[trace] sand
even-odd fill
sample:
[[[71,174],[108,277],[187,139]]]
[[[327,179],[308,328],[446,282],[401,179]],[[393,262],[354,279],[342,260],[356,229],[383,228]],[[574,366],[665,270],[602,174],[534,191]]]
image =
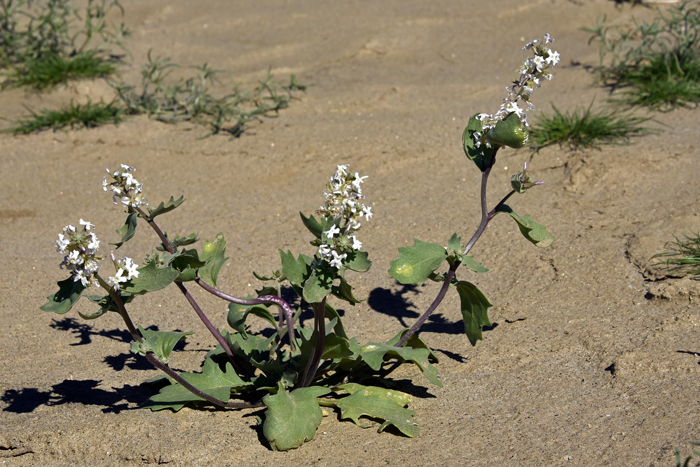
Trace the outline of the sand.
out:
[[[129,353],[129,336],[116,314],[88,323],[72,311],[63,317],[38,310],[65,274],[53,245],[60,228],[81,218],[92,221],[104,243],[116,241],[123,213],[100,188],[104,169],[132,164],[152,203],[183,194],[188,201],[160,222],[166,231],[209,239],[223,231],[231,258],[220,274],[219,287],[240,297],[260,286],[251,274],[279,267],[278,248],[311,254],[310,240],[297,215],[317,209],[326,180],[341,162],[369,177],[363,187],[375,217],[364,225],[361,238],[374,263],[369,273],[352,276],[358,295],[369,299],[356,307],[342,306],[347,331],[361,341],[387,339],[414,321],[436,295],[438,286],[402,287],[386,273],[399,248],[417,239],[445,244],[453,232],[468,238],[479,223],[478,172],[461,150],[461,132],[473,113],[496,110],[524,55],[523,42],[551,33],[563,62],[533,98],[540,111],[550,112],[550,102],[563,110],[603,103],[606,95],[585,65],[597,65],[598,51],[581,29],[604,15],[617,24],[630,24],[631,16],[650,17],[654,11],[642,7],[617,9],[611,0],[412,1],[402,0],[337,2],[264,0],[257,2],[125,1],[125,22],[134,33],[127,43],[137,64],[123,73],[133,83],[149,49],[185,65],[209,64],[249,86],[271,69],[281,82],[293,74],[310,88],[277,117],[252,126],[237,140],[222,136],[199,139],[206,131],[193,124],[168,125],[140,117],[96,129],[40,133],[28,136],[1,135],[0,208],[0,314],[4,329],[0,337],[0,456],[4,465],[270,465],[673,466],[676,445],[689,454],[688,439],[700,440],[697,388],[700,376],[698,284],[685,278],[670,278],[649,260],[674,236],[700,229],[697,204],[700,167],[696,110],[679,110],[654,116],[663,132],[638,139],[632,145],[574,152],[553,146],[536,154],[527,167],[546,184],[512,200],[511,207],[547,226],[558,241],[543,251],[525,241],[510,218],[497,217],[472,252],[490,270],[487,274],[459,276],[477,284],[494,305],[490,313],[494,325],[474,348],[463,333],[457,295],[451,292],[421,334],[441,359],[438,368],[444,388],[433,387],[415,368],[407,365],[394,375],[402,389],[412,393],[422,434],[415,440],[339,422],[334,413],[324,418],[314,440],[288,453],[273,452],[264,442],[256,420],[261,410],[152,412],[137,407],[152,391],[140,383],[158,373],[144,360]],[[181,296],[172,290],[148,295],[130,308],[138,325],[196,331],[172,365],[179,370],[194,371],[214,342]],[[80,82],[49,94],[29,95],[19,90],[1,93],[0,115],[11,118],[27,113],[22,104],[38,109],[74,99],[112,98],[110,88],[99,82]],[[531,155],[525,150],[501,150],[490,183],[489,200],[494,203],[508,190],[509,178]],[[145,228],[124,248],[125,254],[142,259],[158,242]],[[217,326],[225,326],[226,305],[191,287]]]

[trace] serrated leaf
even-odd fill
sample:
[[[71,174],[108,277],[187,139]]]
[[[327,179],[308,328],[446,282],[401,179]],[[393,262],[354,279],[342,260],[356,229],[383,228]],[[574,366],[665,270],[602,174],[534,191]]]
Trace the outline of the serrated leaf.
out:
[[[349,303],[353,306],[359,303],[364,300],[357,299],[353,294],[353,288],[347,282],[344,278],[340,277],[340,285],[337,286],[333,285],[331,289],[331,293],[336,297]]]
[[[461,262],[468,268],[474,272],[479,273],[483,273],[488,272],[488,269],[482,266],[482,264],[474,259],[472,255],[463,255],[461,254],[457,256]]]
[[[400,253],[399,258],[390,263],[389,274],[402,284],[420,284],[425,282],[433,271],[438,268],[448,255],[444,247],[436,244],[423,242],[414,238],[414,246],[402,247],[398,249]]]
[[[458,237],[456,233],[454,233],[448,242],[447,250],[451,252],[462,250],[461,241],[461,237]]]
[[[305,278],[309,273],[309,267],[301,255],[296,260],[290,250],[286,253],[279,249],[279,253],[281,258],[282,272],[292,285],[303,287]]]
[[[305,442],[313,439],[322,419],[322,411],[316,398],[331,392],[328,388],[315,386],[297,389],[291,392],[285,390],[281,382],[278,387],[277,394],[264,396],[263,403],[269,408],[264,412],[265,420],[263,424],[263,433],[273,450],[280,451],[286,451],[300,446]]]
[[[539,248],[546,248],[555,242],[555,238],[547,232],[545,227],[537,223],[530,218],[530,215],[520,216],[516,213],[508,205],[502,204],[496,212],[503,212],[509,214],[517,223],[522,235],[529,241]]]
[[[53,312],[59,314],[66,314],[80,298],[85,288],[80,280],[74,282],[74,278],[72,276],[65,280],[57,282],[59,289],[57,292],[47,297],[48,301],[47,303],[40,307],[41,310],[49,312]]]
[[[207,262],[204,266],[199,268],[199,275],[205,282],[215,287],[220,270],[229,258],[225,257],[226,243],[223,233],[218,233],[214,242],[205,241],[201,257],[202,260]]]
[[[150,207],[148,209],[150,218],[153,219],[157,216],[164,214],[173,210],[179,206],[185,201],[184,196],[182,196],[176,201],[172,195],[167,203],[161,202],[158,206],[154,208]]]
[[[322,235],[322,224],[312,215],[307,218],[300,211],[300,215],[303,223],[310,232],[318,239],[320,239]]]
[[[493,164],[493,148],[488,148],[482,143],[478,148],[476,145],[476,140],[474,136],[474,132],[482,132],[482,122],[477,117],[481,114],[476,114],[470,118],[462,136],[463,142],[463,147],[466,155],[470,160],[476,164],[479,169],[483,172]]]
[[[124,225],[115,232],[121,236],[121,241],[114,243],[109,243],[115,246],[117,249],[134,236],[136,231],[137,223],[138,213],[134,212],[128,215]]]
[[[320,303],[331,291],[332,284],[336,274],[328,271],[319,265],[311,274],[304,284],[303,291],[303,298],[309,303]]]
[[[134,278],[124,286],[123,291],[130,294],[135,295],[143,294],[159,290],[166,287],[178,277],[179,271],[171,267],[159,267],[154,260],[145,266],[138,269],[139,273],[138,277]]]
[[[491,323],[488,317],[488,308],[493,306],[479,289],[471,283],[464,281],[460,281],[455,285],[460,298],[465,332],[472,346],[476,345],[477,340],[482,340],[482,326],[490,326]]]
[[[351,348],[355,353],[356,357],[360,357],[364,361],[374,370],[377,371],[381,369],[382,364],[387,356],[394,357],[402,361],[409,361],[415,363],[430,382],[442,388],[442,384],[437,377],[438,370],[429,362],[429,358],[432,353],[429,349],[425,348],[396,347],[385,343],[377,343],[373,342],[360,346],[353,337],[350,341]]]
[[[372,264],[371,260],[368,259],[368,254],[367,252],[355,250],[347,254],[347,258],[343,262],[344,267],[345,267],[356,272],[365,272],[369,270]]]
[[[149,351],[154,353],[159,360],[165,363],[168,363],[168,357],[178,342],[184,339],[195,332],[165,332],[149,330],[138,326],[139,331],[144,339],[140,342],[132,341],[131,352],[145,356]]]
[[[189,234],[188,236],[184,237],[176,236],[173,240],[169,239],[167,233],[164,233],[164,235],[169,242],[172,248],[176,249],[182,246],[190,245],[196,243],[199,239],[196,233]],[[162,244],[156,247],[157,250],[162,251],[167,251],[166,246]]]
[[[244,382],[236,373],[230,363],[226,363],[225,372],[220,369],[219,365],[210,359],[206,359],[201,373],[181,373],[182,378],[203,392],[223,401],[229,401],[232,390],[238,391],[252,385],[252,383]],[[142,406],[155,411],[165,409],[170,409],[176,412],[189,403],[197,403],[205,400],[197,396],[178,383],[174,383],[161,389],[160,393],[153,396],[146,400]]]
[[[412,401],[412,397],[402,392],[373,386],[365,386],[354,383],[339,385],[338,389],[344,390],[352,395],[330,402],[341,410],[341,419],[350,419],[360,427],[367,428],[372,425],[364,425],[360,423],[359,418],[365,416],[384,420],[377,432],[382,432],[386,427],[393,425],[407,437],[415,437],[420,433],[416,422],[412,418],[416,411],[403,408]]]

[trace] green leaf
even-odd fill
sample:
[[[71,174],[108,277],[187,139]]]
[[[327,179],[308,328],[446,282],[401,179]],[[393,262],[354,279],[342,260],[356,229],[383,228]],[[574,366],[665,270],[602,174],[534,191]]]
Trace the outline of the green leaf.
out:
[[[345,268],[358,272],[365,272],[369,270],[371,266],[372,262],[368,258],[368,252],[354,250],[346,255],[348,255],[343,264]]]
[[[429,349],[425,348],[396,347],[385,343],[380,343],[370,342],[361,347],[353,337],[350,341],[351,347],[355,354],[368,364],[372,369],[376,371],[380,370],[386,356],[392,356],[402,361],[409,361],[415,363],[430,382],[440,387],[443,385],[437,377],[437,369],[429,362],[429,358],[432,353]]]
[[[138,213],[134,212],[128,215],[124,225],[115,232],[121,236],[121,241],[114,243],[109,244],[114,245],[117,249],[134,236],[136,231],[137,223]]]
[[[517,149],[523,147],[528,138],[528,133],[524,129],[519,117],[514,112],[502,120],[497,122],[495,126],[485,134],[485,139],[490,142],[493,146],[505,146]]]
[[[227,322],[233,329],[242,334],[247,334],[245,327],[246,320],[249,314],[252,314],[264,319],[274,327],[277,328],[277,323],[274,317],[267,307],[263,305],[255,305],[249,306],[230,303],[228,307],[229,311],[227,317]],[[246,299],[250,299],[253,297],[249,295]]]
[[[447,258],[447,253],[444,247],[436,244],[423,242],[414,238],[414,246],[402,247],[398,249],[400,253],[399,258],[390,263],[389,274],[402,284],[420,284],[425,282],[433,271],[438,268],[443,261]]]
[[[176,235],[175,239],[169,239],[167,233],[164,233],[164,235],[169,242],[172,248],[176,249],[182,246],[190,245],[196,243],[199,239],[196,233],[192,233],[185,237],[181,237]],[[168,251],[164,244],[159,245],[155,248],[160,251]]]
[[[237,391],[252,386],[252,383],[244,382],[235,372],[231,364],[226,362],[225,373],[211,358],[204,361],[202,373],[181,373],[182,378],[203,392],[223,401],[228,401],[232,391]],[[161,389],[160,393],[149,398],[142,406],[155,411],[167,408],[177,412],[186,404],[199,403],[205,400],[194,394],[178,383],[174,383]]]
[[[331,333],[326,336],[325,344],[321,358],[325,360],[330,359],[349,359],[353,357],[354,353],[350,348],[350,344],[348,339],[339,336],[334,333]]]
[[[179,206],[185,201],[183,195],[176,201],[172,195],[167,203],[161,202],[156,208],[148,207],[149,215],[150,219],[153,219],[157,216],[164,214],[173,210]]]
[[[362,301],[362,300],[355,298],[353,294],[353,288],[347,282],[344,278],[340,277],[340,286],[332,286],[331,293],[336,297],[349,303],[354,306]]]
[[[177,270],[171,267],[158,267],[155,261],[151,261],[145,266],[138,269],[139,273],[138,277],[131,280],[123,289],[124,292],[134,295],[138,295],[159,290],[167,286],[175,280],[179,274]]]
[[[469,282],[464,281],[460,281],[455,285],[460,298],[465,332],[472,346],[476,345],[477,340],[482,340],[482,326],[491,326],[488,316],[488,308],[493,306],[478,288]]]
[[[226,248],[226,242],[223,233],[218,233],[214,242],[205,241],[201,257],[202,261],[206,261],[206,265],[199,268],[199,275],[205,282],[215,287],[219,272],[228,258],[224,256]]]
[[[312,272],[308,279],[305,281],[303,291],[303,298],[309,303],[320,303],[331,291],[332,283],[336,275],[334,272],[330,272],[325,268],[321,266],[317,266]]]
[[[279,249],[282,267],[282,272],[290,282],[293,285],[299,287],[303,287],[305,278],[309,275],[309,267],[301,254],[296,260],[290,250],[286,253]]]
[[[555,239],[552,235],[547,232],[545,227],[537,223],[530,218],[530,215],[520,216],[513,211],[508,205],[503,204],[498,208],[497,212],[503,212],[509,214],[517,223],[522,235],[529,241],[539,248],[546,248],[554,243]]]
[[[315,386],[297,389],[291,392],[285,390],[281,382],[278,387],[277,394],[265,396],[263,403],[269,408],[264,412],[265,420],[263,424],[263,433],[273,450],[284,451],[299,447],[305,442],[313,439],[322,419],[322,411],[316,398],[331,392],[328,388]]]
[[[461,245],[461,238],[456,235],[458,234],[454,233],[448,242],[447,250],[449,251],[458,252],[462,250],[463,249]]]
[[[160,361],[167,363],[168,357],[177,343],[195,332],[163,332],[144,329],[140,326],[137,327],[143,337],[142,342],[131,341],[131,352],[145,356],[148,351],[153,352]]]
[[[429,351],[429,361],[434,362],[440,362],[437,356],[428,346],[417,334],[413,334],[406,342],[403,347],[407,347],[419,349],[425,349]],[[393,346],[399,341],[399,340],[410,328],[406,328],[401,331],[395,336],[386,343]]]
[[[476,147],[476,140],[474,136],[474,132],[482,132],[482,122],[477,117],[481,114],[476,114],[470,118],[462,136],[463,142],[463,147],[466,155],[470,160],[476,164],[479,169],[483,172],[493,164],[493,148],[486,148],[484,144],[482,144],[478,147]]]
[[[336,323],[333,329],[335,334],[346,339],[349,338],[345,330],[340,316],[338,313],[330,304],[326,303],[325,308],[325,316],[330,320],[337,319]]]
[[[309,216],[308,218],[304,216],[304,214],[300,212],[300,215],[303,223],[310,232],[318,239],[320,239],[322,235],[322,229],[323,229],[322,225],[319,221],[315,219],[313,215]]]
[[[47,303],[40,307],[41,310],[49,312],[53,312],[59,314],[66,314],[80,298],[85,288],[80,280],[74,282],[74,278],[72,276],[65,280],[56,283],[59,287],[59,291],[47,297],[48,301]]]
[[[91,302],[100,306],[99,310],[91,314],[83,314],[79,312],[77,313],[84,319],[89,320],[96,319],[104,315],[110,311],[118,312],[118,307],[112,299],[110,295],[98,296],[89,295],[85,297]],[[131,302],[135,296],[119,292],[119,296],[123,304]]]
[[[351,394],[350,396],[329,402],[340,409],[342,419],[351,419],[354,423],[363,428],[367,428],[372,425],[362,425],[358,419],[363,416],[385,420],[380,426],[377,432],[381,432],[391,424],[408,437],[415,437],[420,433],[416,423],[412,417],[416,412],[403,408],[412,401],[412,396],[402,392],[373,386],[365,386],[354,383],[349,383],[337,387]]]
[[[488,272],[488,269],[482,266],[482,264],[474,259],[472,255],[463,255],[461,254],[457,256],[461,262],[468,268],[474,272],[479,273],[483,273]]]

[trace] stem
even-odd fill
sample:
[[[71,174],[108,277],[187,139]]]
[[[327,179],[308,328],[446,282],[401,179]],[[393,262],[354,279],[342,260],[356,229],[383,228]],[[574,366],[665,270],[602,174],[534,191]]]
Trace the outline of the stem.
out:
[[[481,207],[481,220],[477,229],[465,247],[464,255],[468,254],[484,232],[489,222],[497,214],[496,210],[516,191],[512,191],[501,200],[491,212],[488,211],[487,204],[487,182],[492,168],[495,163],[496,157],[499,148],[497,145],[493,151],[491,163],[482,174],[480,195]],[[435,299],[427,310],[401,338],[394,346],[401,347],[413,336],[429,317],[442,301],[458,267],[462,264],[456,260],[450,267],[445,276],[444,282]]]
[[[313,303],[314,315],[314,344],[305,369],[300,387],[308,387],[313,380],[319,365],[325,345],[325,308],[326,296],[321,303]]]
[[[245,374],[249,374],[242,365],[238,362],[231,349],[228,343],[217,329],[213,325],[182,282],[176,280],[175,283],[209,331],[223,348],[233,366],[236,370]],[[131,207],[137,212],[146,220],[160,238],[162,243],[169,253],[174,254],[175,250],[172,245],[156,223],[139,207]]]
[[[142,342],[142,339],[139,333],[136,329],[119,295],[109,284],[105,282],[99,274],[95,274],[101,286],[108,291],[109,295],[117,306],[118,312],[124,321],[130,333],[135,341]]]

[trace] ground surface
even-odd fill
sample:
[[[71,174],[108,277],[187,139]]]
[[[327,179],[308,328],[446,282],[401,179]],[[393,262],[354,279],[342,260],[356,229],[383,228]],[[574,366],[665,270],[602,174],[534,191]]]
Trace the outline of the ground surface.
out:
[[[220,288],[244,296],[258,286],[251,273],[278,266],[277,247],[310,254],[309,239],[296,214],[317,209],[325,181],[341,162],[366,175],[365,192],[376,216],[363,227],[362,240],[375,266],[355,281],[366,303],[345,309],[346,328],[361,341],[390,338],[431,302],[437,287],[402,288],[386,272],[399,247],[412,244],[414,238],[445,244],[454,231],[468,238],[478,223],[478,172],[465,158],[460,147],[462,130],[472,113],[496,110],[525,53],[521,42],[552,33],[563,63],[533,99],[544,112],[552,101],[562,111],[605,100],[583,65],[597,65],[597,50],[581,30],[603,15],[620,24],[653,14],[646,8],[616,10],[613,2],[600,0],[390,1],[375,2],[261,1],[137,1],[125,0],[126,21],[134,33],[128,44],[138,64],[150,48],[185,65],[207,64],[230,71],[237,81],[252,84],[269,69],[282,81],[292,74],[311,87],[276,119],[252,126],[241,138],[214,137],[200,140],[204,130],[194,125],[169,126],[140,117],[94,130],[0,136],[0,317],[4,331],[0,336],[0,456],[5,465],[136,465],[154,463],[177,465],[560,465],[673,466],[673,448],[699,436],[700,317],[696,284],[687,280],[668,279],[648,261],[672,236],[700,229],[697,206],[700,165],[696,111],[684,110],[656,116],[665,132],[637,140],[634,145],[579,152],[550,147],[536,155],[529,165],[535,178],[547,184],[513,200],[511,206],[547,226],[558,242],[542,251],[525,242],[510,219],[497,217],[473,252],[492,271],[472,278],[491,300],[493,328],[472,348],[463,334],[456,294],[451,293],[421,334],[441,358],[438,368],[445,388],[433,387],[411,366],[396,375],[415,396],[413,406],[423,431],[413,440],[325,417],[313,441],[288,453],[273,452],[263,443],[252,411],[154,413],[136,408],[151,392],[138,384],[157,372],[128,352],[128,338],[116,315],[85,323],[73,312],[61,317],[38,310],[63,276],[53,244],[61,227],[85,217],[96,225],[105,246],[124,216],[101,189],[103,169],[130,163],[152,202],[184,194],[188,202],[163,220],[164,230],[210,238],[224,231],[231,259],[220,275]],[[131,312],[140,325],[197,331],[173,366],[192,371],[213,343],[180,295],[161,292],[136,303]],[[37,109],[73,99],[111,97],[108,87],[88,81],[41,97],[16,91],[2,93],[0,113],[7,118],[24,114],[23,102]],[[490,183],[492,203],[506,192],[510,175],[530,157],[527,150],[501,152]],[[126,248],[128,254],[141,259],[156,242],[145,229]],[[225,306],[194,290],[218,326],[225,326]],[[125,70],[125,80],[137,80],[137,68]]]

